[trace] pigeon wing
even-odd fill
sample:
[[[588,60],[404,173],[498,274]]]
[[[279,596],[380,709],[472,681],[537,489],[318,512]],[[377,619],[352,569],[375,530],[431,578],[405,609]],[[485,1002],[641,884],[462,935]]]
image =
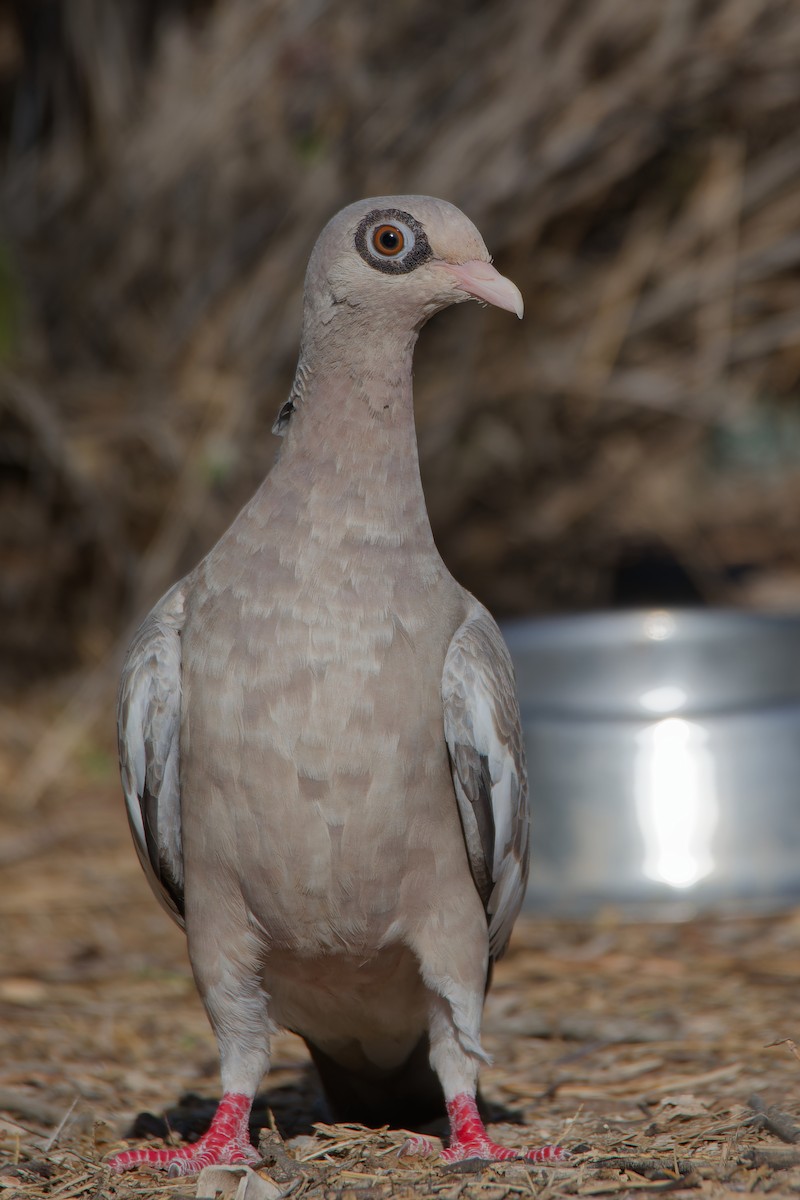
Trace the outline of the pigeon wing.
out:
[[[118,703],[118,739],[121,777],[130,826],[139,859],[154,893],[173,919],[183,928],[183,865],[181,828],[179,765],[179,743],[181,704],[181,631],[184,607],[184,584],[182,580],[156,605],[138,631],[130,647],[123,670]]]
[[[452,774],[472,875],[487,912],[491,955],[494,960],[503,954],[526,891],[529,857],[529,818],[526,769],[513,666],[498,627],[488,612],[478,604],[453,636],[446,658],[442,684],[445,735],[450,757]]]

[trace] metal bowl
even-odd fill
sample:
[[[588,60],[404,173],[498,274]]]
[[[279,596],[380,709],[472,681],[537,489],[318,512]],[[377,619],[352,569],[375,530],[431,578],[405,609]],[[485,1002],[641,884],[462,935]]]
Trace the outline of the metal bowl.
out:
[[[773,907],[800,899],[800,618],[720,610],[653,610],[530,620],[506,624],[504,633],[515,664],[527,750],[533,826],[528,908],[564,913],[582,912],[599,904],[656,904],[692,909],[720,906]]]

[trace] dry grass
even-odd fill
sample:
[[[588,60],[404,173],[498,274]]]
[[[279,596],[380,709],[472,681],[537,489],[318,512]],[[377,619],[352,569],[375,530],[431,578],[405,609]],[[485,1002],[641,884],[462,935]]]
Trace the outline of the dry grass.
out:
[[[94,662],[109,649],[125,613],[138,612],[203,552],[255,485],[274,453],[269,427],[289,385],[297,345],[303,268],[317,231],[332,212],[358,195],[419,190],[450,197],[476,218],[501,267],[519,281],[529,304],[525,325],[473,308],[443,315],[422,341],[417,370],[422,468],[437,538],[452,569],[500,614],[614,601],[619,560],[653,539],[671,550],[707,601],[796,603],[800,568],[793,515],[800,501],[798,241],[800,72],[800,13],[792,0],[681,0],[632,6],[617,0],[484,6],[463,0],[440,11],[421,0],[403,0],[375,19],[371,4],[227,2],[201,5],[203,22],[173,21],[159,30],[148,58],[130,33],[131,4],[63,6],[67,39],[83,89],[83,125],[57,106],[51,138],[11,153],[0,200],[21,315],[0,398],[7,463],[0,492],[0,650],[27,675],[60,662]]]
[[[487,1008],[485,1041],[496,1061],[483,1074],[484,1090],[495,1111],[494,1134],[511,1145],[559,1139],[576,1151],[570,1166],[549,1169],[517,1164],[445,1170],[435,1163],[395,1159],[403,1135],[326,1125],[303,1045],[288,1034],[275,1039],[274,1068],[257,1121],[269,1126],[271,1112],[285,1137],[289,1159],[267,1144],[271,1175],[296,1196],[354,1199],[436,1195],[491,1200],[518,1195],[624,1195],[645,1189],[723,1197],[734,1191],[794,1193],[800,1185],[800,1063],[788,1039],[797,1035],[796,995],[800,970],[800,912],[769,918],[703,919],[681,924],[642,925],[605,913],[583,924],[522,920],[509,955],[499,968]],[[200,1131],[218,1087],[215,1049],[187,967],[183,940],[151,898],[131,848],[106,746],[85,747],[82,770],[47,794],[34,813],[7,802],[0,812],[0,918],[5,942],[0,984],[0,1183],[9,1198],[188,1195],[195,1185],[145,1172],[109,1178],[101,1161],[126,1135],[137,1112],[168,1110],[172,1129]],[[0,770],[8,771],[11,738],[5,738]],[[207,1098],[175,1105],[186,1092]]]

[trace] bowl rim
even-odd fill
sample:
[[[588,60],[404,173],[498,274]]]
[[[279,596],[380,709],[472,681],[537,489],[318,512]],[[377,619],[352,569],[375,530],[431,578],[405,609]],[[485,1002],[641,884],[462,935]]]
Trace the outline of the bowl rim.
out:
[[[509,618],[500,623],[508,647],[545,644],[554,649],[561,641],[573,649],[576,635],[581,635],[586,645],[606,641],[610,633],[623,634],[627,632],[631,643],[666,642],[702,637],[716,641],[758,631],[772,635],[779,631],[794,631],[800,634],[800,612],[796,613],[726,607],[653,607],[648,608],[588,610],[564,614],[548,614]]]

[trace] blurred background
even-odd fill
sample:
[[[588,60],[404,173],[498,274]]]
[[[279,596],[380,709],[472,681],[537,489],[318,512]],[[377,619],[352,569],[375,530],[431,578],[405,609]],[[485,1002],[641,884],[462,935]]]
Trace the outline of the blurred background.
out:
[[[417,190],[449,198],[475,219],[500,268],[521,286],[527,306],[524,325],[473,305],[440,315],[422,337],[415,369],[422,472],[435,535],[448,566],[499,616],[652,603],[794,607],[800,598],[800,291],[800,12],[793,0],[680,0],[631,6],[622,0],[572,0],[557,5],[459,0],[441,7],[405,0],[377,13],[367,0],[340,5],[320,0],[0,0],[0,701],[21,758],[40,744],[12,722],[22,698],[35,695],[50,719],[69,701],[83,729],[110,704],[121,643],[158,594],[207,550],[263,476],[276,450],[270,426],[290,386],[297,351],[304,266],[320,226],[342,205],[365,195]]]

